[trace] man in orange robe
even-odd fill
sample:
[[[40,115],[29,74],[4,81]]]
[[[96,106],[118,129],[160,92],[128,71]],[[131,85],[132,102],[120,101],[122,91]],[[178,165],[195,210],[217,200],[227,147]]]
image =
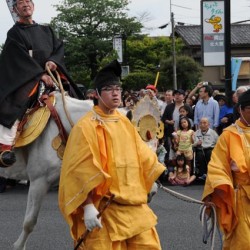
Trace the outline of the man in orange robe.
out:
[[[220,136],[212,153],[212,156],[208,166],[208,174],[204,189],[203,198],[204,201],[211,201],[216,204],[217,213],[221,229],[224,235],[223,238],[223,250],[236,249],[250,249],[250,90],[247,90],[239,99],[238,106],[240,117],[236,122],[236,123],[226,128]]]
[[[87,229],[91,231],[85,242],[78,249],[99,250],[111,250],[115,249],[126,250],[143,249],[157,250],[161,249],[159,239],[155,227],[157,219],[153,212],[147,205],[147,195],[154,183],[164,170],[164,166],[158,162],[156,154],[143,142],[135,128],[127,118],[116,110],[121,101],[121,88],[119,79],[121,72],[121,66],[117,61],[113,61],[99,72],[94,82],[96,91],[93,110],[88,113],[75,125],[70,134],[63,160],[59,191],[59,207],[70,227],[72,238],[76,241]],[[115,195],[114,200],[102,215],[102,220],[97,218],[98,211],[107,201],[111,195]]]

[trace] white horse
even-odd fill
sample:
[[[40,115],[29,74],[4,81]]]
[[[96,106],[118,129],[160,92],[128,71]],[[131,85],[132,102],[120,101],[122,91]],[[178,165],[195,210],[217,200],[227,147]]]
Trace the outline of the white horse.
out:
[[[0,175],[10,178],[20,180],[29,180],[30,184],[28,194],[26,211],[21,234],[14,244],[14,250],[25,250],[27,239],[29,235],[33,230],[36,223],[43,199],[51,186],[59,181],[61,162],[57,155],[57,153],[51,146],[52,139],[58,135],[58,127],[51,116],[46,127],[42,133],[34,142],[24,147],[16,148],[15,151],[17,160],[14,165],[6,169],[0,168]],[[91,109],[93,105],[92,101],[81,101],[65,95],[65,102],[69,113],[74,123],[81,117]],[[56,102],[55,106],[58,113],[68,134],[72,128],[66,116],[63,106],[62,95],[57,92],[55,94],[56,98]]]

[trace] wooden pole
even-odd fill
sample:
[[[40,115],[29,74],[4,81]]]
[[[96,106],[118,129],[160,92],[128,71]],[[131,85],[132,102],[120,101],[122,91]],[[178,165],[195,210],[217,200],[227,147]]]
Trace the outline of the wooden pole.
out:
[[[160,72],[157,72],[157,73],[154,85],[156,87],[158,83],[159,76]]]

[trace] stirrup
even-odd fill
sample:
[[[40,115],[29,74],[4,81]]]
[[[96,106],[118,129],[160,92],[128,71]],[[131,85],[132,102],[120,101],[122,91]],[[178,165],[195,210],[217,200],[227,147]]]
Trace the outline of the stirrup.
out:
[[[16,161],[16,157],[14,152],[10,150],[5,150],[0,153],[0,167],[4,168],[12,166]]]

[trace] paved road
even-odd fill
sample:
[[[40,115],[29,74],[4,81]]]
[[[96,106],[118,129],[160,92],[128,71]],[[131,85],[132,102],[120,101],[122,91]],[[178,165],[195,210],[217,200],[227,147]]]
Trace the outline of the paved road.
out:
[[[199,205],[185,202],[176,198],[161,190],[160,190],[151,203],[152,208],[158,216],[158,225],[157,227],[163,250],[193,250],[210,249],[210,244],[206,245],[202,243],[202,228],[199,219]],[[73,249],[68,227],[60,214],[57,203],[57,191],[54,190],[49,192],[44,201],[38,220],[36,227],[28,240],[26,250],[68,250]],[[22,185],[18,186],[7,191],[6,193],[0,194],[0,250],[11,250],[13,244],[17,238],[20,232],[24,215],[26,204],[26,199],[28,190],[26,186]],[[202,193],[203,185],[193,185],[188,187],[167,187],[176,191],[194,198],[200,200]],[[220,242],[217,236],[215,250],[220,249]]]

